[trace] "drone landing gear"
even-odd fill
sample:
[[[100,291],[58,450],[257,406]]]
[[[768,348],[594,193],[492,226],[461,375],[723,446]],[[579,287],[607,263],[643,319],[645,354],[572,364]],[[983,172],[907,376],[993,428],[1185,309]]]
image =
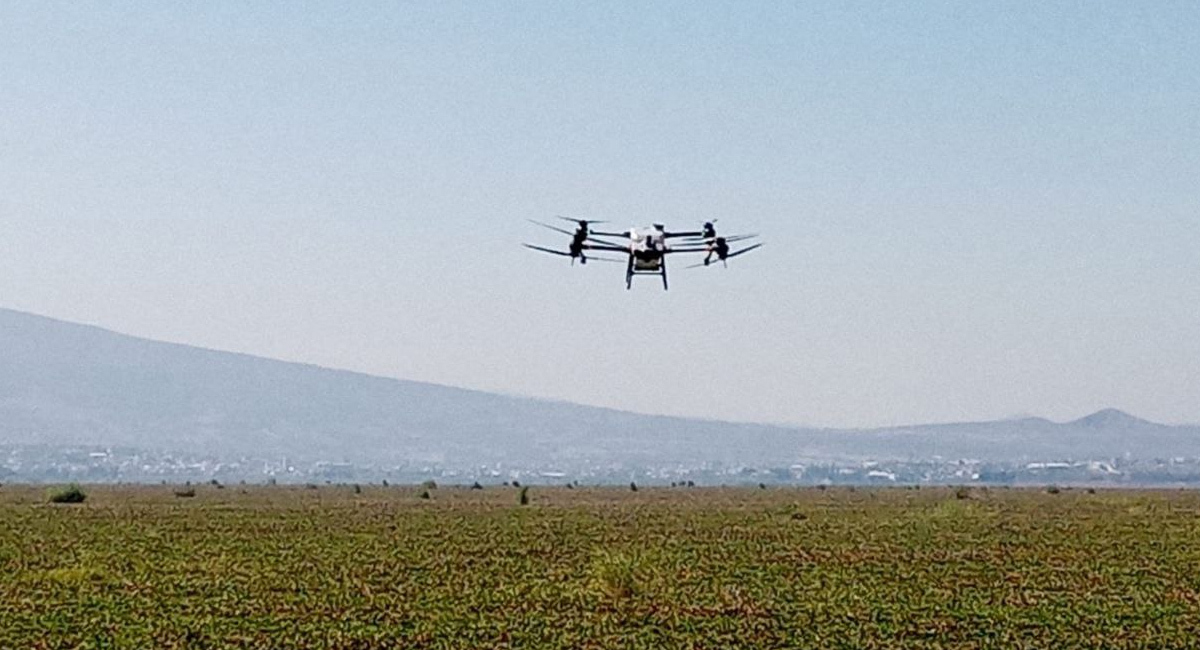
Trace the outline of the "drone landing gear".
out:
[[[669,286],[667,272],[665,262],[661,265],[660,270],[656,271],[648,270],[636,270],[632,262],[627,266],[626,279],[626,286],[627,290],[631,289],[633,278],[637,275],[658,275],[661,277],[664,290],[668,290]]]

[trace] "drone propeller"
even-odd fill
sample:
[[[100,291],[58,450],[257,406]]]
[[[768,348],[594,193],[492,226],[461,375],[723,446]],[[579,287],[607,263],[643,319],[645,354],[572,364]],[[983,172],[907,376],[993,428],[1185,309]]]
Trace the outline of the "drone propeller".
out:
[[[556,218],[566,221],[575,223],[581,226],[587,226],[593,224],[609,223],[607,221],[597,220],[591,220],[577,219],[563,216],[559,215],[556,215]]]
[[[530,244],[527,243],[522,245],[530,249],[551,254],[569,257],[576,257],[569,252],[556,250]]]
[[[596,256],[577,255],[567,251],[562,251],[543,247],[526,243],[522,245],[536,251],[572,258],[572,264],[577,256],[584,264],[590,261],[599,261],[621,263],[625,263],[627,260]]]
[[[528,219],[529,222],[554,231],[570,236],[574,236],[575,233],[555,226],[531,219]]]
[[[718,254],[717,260],[721,262],[724,266],[729,259],[736,257],[762,247],[764,243],[758,243],[736,251],[721,255],[721,251],[719,248],[713,251]],[[712,259],[706,259],[706,261],[684,267],[686,269],[698,268],[712,265]]]
[[[763,243],[758,243],[728,254],[724,259],[730,259],[743,254],[759,248],[763,246]]]

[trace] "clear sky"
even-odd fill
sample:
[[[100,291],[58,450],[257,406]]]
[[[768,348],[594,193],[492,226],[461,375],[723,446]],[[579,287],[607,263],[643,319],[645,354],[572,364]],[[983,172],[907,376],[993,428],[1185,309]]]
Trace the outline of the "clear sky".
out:
[[[660,2],[70,2],[11,0],[0,4],[0,305],[149,337],[399,377],[659,413],[836,427],[1037,415],[1066,420],[1109,405],[1164,422],[1200,422],[1200,3],[1188,1]],[[725,269],[676,270],[668,294],[647,278],[626,293],[619,265],[576,266],[520,248],[520,242],[566,243],[524,221],[559,214],[688,228],[715,217],[726,231],[760,231],[768,245]]]

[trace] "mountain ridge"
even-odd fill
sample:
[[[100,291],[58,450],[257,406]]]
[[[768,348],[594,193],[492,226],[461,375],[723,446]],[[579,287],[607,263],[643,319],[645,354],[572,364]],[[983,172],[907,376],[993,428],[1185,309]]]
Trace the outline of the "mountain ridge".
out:
[[[504,462],[652,464],[673,463],[783,463],[816,458],[980,458],[991,459],[1106,458],[1132,454],[1200,457],[1200,427],[1160,425],[1109,408],[1062,424],[1040,418],[858,429],[817,429],[638,414],[614,409],[486,392],[133,337],[100,327],[0,308],[0,441],[15,444],[105,444],[214,453],[375,462],[488,463]]]

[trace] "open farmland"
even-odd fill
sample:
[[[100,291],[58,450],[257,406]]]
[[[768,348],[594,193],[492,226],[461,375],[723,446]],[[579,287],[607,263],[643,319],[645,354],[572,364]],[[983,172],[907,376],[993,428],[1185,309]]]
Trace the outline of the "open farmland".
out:
[[[170,487],[91,487],[83,505],[50,505],[43,487],[0,487],[0,648],[730,648],[979,648],[1195,648],[1200,635],[1200,494],[1180,491],[978,490],[722,489],[529,489],[530,505],[520,507],[516,488],[430,488],[368,486],[254,487],[205,485],[183,498]]]

